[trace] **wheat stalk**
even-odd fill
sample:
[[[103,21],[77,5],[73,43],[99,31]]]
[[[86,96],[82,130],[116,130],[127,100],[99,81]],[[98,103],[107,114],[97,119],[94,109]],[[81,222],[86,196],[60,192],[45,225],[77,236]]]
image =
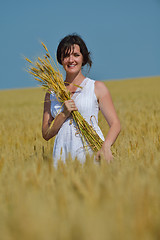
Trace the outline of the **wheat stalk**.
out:
[[[58,66],[53,60],[46,46],[42,41],[41,43],[44,48],[46,52],[46,54],[42,60],[39,56],[37,61],[33,63],[32,61],[27,58],[24,59],[33,65],[29,67],[27,71],[32,75],[34,76],[35,80],[36,80],[41,84],[43,88],[47,89],[47,91],[51,93],[53,91],[55,94],[59,102],[63,103],[67,100],[71,99],[70,94],[70,93],[67,89],[64,83],[62,74],[60,72]],[[73,118],[77,125],[78,131],[82,140],[84,147],[86,147],[89,145],[91,149],[95,152],[99,151],[102,147],[103,141],[96,132],[93,128],[83,117],[78,111],[72,111],[72,114]]]

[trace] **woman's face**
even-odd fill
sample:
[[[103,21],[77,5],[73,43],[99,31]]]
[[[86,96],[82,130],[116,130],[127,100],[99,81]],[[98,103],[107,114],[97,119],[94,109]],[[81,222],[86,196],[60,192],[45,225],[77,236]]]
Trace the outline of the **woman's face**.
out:
[[[65,70],[67,74],[75,74],[81,71],[81,69],[83,61],[83,56],[81,52],[80,53],[80,49],[79,45],[76,44],[71,47],[71,50],[64,59],[62,57],[62,63],[63,67]]]

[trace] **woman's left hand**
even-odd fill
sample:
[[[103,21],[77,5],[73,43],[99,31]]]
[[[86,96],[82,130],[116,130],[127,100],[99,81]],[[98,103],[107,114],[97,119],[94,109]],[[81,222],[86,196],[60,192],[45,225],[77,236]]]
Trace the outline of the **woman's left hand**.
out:
[[[111,147],[107,144],[104,142],[101,149],[97,152],[96,156],[96,160],[98,161],[102,158],[100,157],[104,157],[105,160],[109,163],[113,160],[113,156],[111,151]]]

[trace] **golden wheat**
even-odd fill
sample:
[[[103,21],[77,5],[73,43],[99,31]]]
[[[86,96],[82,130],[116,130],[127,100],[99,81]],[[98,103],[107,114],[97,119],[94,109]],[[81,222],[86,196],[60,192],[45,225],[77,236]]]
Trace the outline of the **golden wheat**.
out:
[[[121,134],[114,145],[115,159],[110,165],[102,161],[100,165],[94,164],[94,159],[88,157],[83,167],[77,160],[68,159],[66,165],[60,162],[56,171],[53,166],[52,154],[54,139],[47,142],[43,140],[41,133],[44,92],[41,88],[0,91],[0,107],[1,111],[0,118],[0,240],[51,240],[56,239],[69,240],[73,239],[94,240],[126,240],[130,239],[153,240],[160,238],[160,193],[159,189],[160,179],[160,125],[159,121],[160,117],[159,101],[160,77],[120,81],[106,82],[114,101],[115,107],[122,125]],[[99,123],[104,135],[107,135],[108,127],[100,112]]]

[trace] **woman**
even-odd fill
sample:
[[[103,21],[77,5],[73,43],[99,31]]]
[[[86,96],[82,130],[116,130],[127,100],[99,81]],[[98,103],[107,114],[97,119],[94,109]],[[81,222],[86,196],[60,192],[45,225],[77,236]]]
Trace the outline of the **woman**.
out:
[[[103,82],[95,81],[85,77],[82,73],[82,67],[87,64],[91,67],[92,62],[86,45],[80,36],[73,34],[74,35],[69,35],[62,39],[57,49],[57,60],[63,67],[66,73],[65,84],[71,95],[71,99],[64,102],[63,106],[58,102],[54,93],[50,94],[46,93],[44,105],[43,121],[42,126],[42,132],[43,138],[47,141],[56,135],[53,152],[54,166],[57,166],[57,162],[60,158],[65,162],[66,159],[70,154],[73,159],[77,157],[82,163],[85,162],[86,157],[86,153],[93,153],[91,149],[87,150],[84,146],[80,136],[77,131],[76,125],[71,116],[71,112],[78,110],[82,115],[93,127],[98,134],[104,141],[102,148],[96,153],[96,158],[98,161],[102,153],[109,163],[113,158],[111,150],[111,146],[115,141],[120,131],[120,122],[117,116],[109,91]],[[110,128],[105,140],[98,124],[98,114],[99,108],[108,123]],[[50,128],[51,122],[55,119],[53,124]]]

